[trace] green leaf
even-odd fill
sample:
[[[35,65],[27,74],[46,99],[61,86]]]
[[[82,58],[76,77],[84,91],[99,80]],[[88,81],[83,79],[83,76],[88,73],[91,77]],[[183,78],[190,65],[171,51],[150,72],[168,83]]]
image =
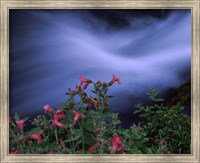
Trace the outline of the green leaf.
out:
[[[130,138],[131,136],[131,132],[128,130],[123,131],[122,133],[124,136],[124,138]]]
[[[149,138],[147,137],[143,139],[143,142],[148,142],[149,140]]]
[[[165,101],[163,100],[165,99],[160,98],[159,98],[154,101],[159,102]]]
[[[81,129],[74,129],[75,136],[69,138],[64,141],[65,142],[67,143],[68,142],[74,141],[78,139],[82,136],[82,132]]]
[[[30,118],[28,117],[26,117],[25,116],[24,121],[26,121]]]
[[[89,146],[91,146],[95,144],[96,142],[93,138],[92,140],[92,135],[87,132],[85,132],[84,135],[84,143],[88,145]]]
[[[147,154],[153,154],[153,150],[152,152],[151,148],[146,148]]]
[[[164,100],[160,98],[156,99],[157,95],[159,94],[160,90],[156,89],[151,89],[149,93],[146,93],[152,101],[156,101],[157,102],[162,101]]]
[[[109,95],[105,97],[107,98],[105,99],[110,99],[114,97],[114,96]]]
[[[142,154],[141,150],[137,149],[132,149],[131,148],[130,153],[135,154]]]
[[[29,131],[28,130],[28,134],[35,134],[39,133],[41,129],[38,127],[39,128],[34,128]]]
[[[155,96],[151,95],[148,97],[153,101],[155,101]]]
[[[66,119],[60,121],[63,125],[68,126],[73,122],[68,119],[70,118]]]
[[[125,145],[124,150],[126,151],[130,151],[131,149],[129,146]]]
[[[132,113],[134,114],[138,113],[144,110],[144,105],[143,107],[142,103],[139,103],[134,106],[138,109],[134,112]]]
[[[15,112],[14,118],[16,121],[19,120],[19,115],[16,113]]]
[[[95,128],[91,120],[89,120],[83,123],[83,128],[90,132],[95,132]]]
[[[143,111],[142,107],[141,109],[139,109],[132,113],[134,114],[138,113],[142,111]]]

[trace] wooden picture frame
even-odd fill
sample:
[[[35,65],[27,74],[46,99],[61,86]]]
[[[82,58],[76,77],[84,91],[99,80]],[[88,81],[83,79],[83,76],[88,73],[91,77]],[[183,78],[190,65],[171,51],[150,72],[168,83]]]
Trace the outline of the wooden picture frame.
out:
[[[80,0],[59,0],[55,1],[49,0],[1,0],[1,53],[0,66],[1,78],[0,87],[1,91],[0,102],[0,138],[0,157],[2,163],[11,162],[200,162],[200,0],[185,0],[181,1],[175,0],[163,0],[159,1],[155,0],[149,0],[145,1],[141,0],[87,0]],[[9,43],[9,9],[39,9],[95,9],[93,8],[103,9],[160,9],[164,8],[169,9],[191,9],[192,17],[192,70],[192,122],[191,131],[192,135],[191,150],[191,154],[173,155],[169,154],[163,155],[140,154],[112,155],[83,155],[79,154],[73,155],[74,154],[64,155],[12,155],[8,153],[9,143],[8,135],[9,103]]]

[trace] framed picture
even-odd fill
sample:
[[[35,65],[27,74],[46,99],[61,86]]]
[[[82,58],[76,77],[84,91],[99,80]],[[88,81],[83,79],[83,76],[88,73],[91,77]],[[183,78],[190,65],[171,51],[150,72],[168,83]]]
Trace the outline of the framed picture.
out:
[[[45,1],[1,0],[1,110],[1,147],[1,162],[199,162],[200,144],[200,113],[199,109],[200,91],[199,55],[200,49],[199,29],[200,23],[200,0],[170,1],[155,1],[151,0],[145,1],[128,0],[124,1],[87,1]]]

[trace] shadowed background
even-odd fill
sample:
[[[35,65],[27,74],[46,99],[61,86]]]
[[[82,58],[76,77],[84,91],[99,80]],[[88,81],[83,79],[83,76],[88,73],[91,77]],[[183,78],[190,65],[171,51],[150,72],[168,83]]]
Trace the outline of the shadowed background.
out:
[[[115,97],[110,102],[113,112],[120,112],[120,118],[124,127],[129,126],[137,117],[133,117],[134,106],[138,101],[149,102],[144,94],[151,88],[157,88],[161,89],[161,95],[169,97],[168,91],[173,88],[177,88],[186,82],[191,79],[191,14],[190,10],[183,9],[175,10],[39,10],[11,9],[9,15],[9,80],[10,84],[9,93],[9,98],[10,116],[17,112],[22,117],[26,116],[33,117],[38,114],[43,112],[43,107],[46,103],[56,108],[67,99],[65,93],[69,87],[75,89],[76,83],[79,83],[79,77],[81,74],[88,78],[93,80],[110,81],[113,73],[121,79],[122,85],[115,84],[111,87],[109,93]]]

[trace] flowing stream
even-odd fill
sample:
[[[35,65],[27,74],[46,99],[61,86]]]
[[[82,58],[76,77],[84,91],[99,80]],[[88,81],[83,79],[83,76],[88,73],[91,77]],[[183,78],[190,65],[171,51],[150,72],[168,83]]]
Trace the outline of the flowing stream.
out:
[[[95,17],[86,10],[10,10],[10,30],[9,36],[10,42],[9,46],[10,68],[10,93],[9,97],[10,103],[10,115],[16,112],[23,116],[29,116],[42,111],[45,103],[57,108],[60,103],[65,101],[67,97],[65,93],[69,87],[75,89],[76,83],[79,83],[79,76],[82,75],[93,80],[110,81],[113,73],[120,78],[122,85],[116,83],[111,87],[109,93],[115,96],[110,103],[114,112],[120,112],[125,115],[130,116],[130,109],[134,110],[133,104],[143,97],[144,93],[151,88],[158,88],[162,90],[166,90],[171,87],[178,87],[190,78],[191,60],[191,12],[188,10],[180,10],[172,12],[165,18],[161,19],[149,16],[146,16],[138,18],[131,14],[125,18],[129,25],[123,28],[113,29],[108,28],[106,22]]]

